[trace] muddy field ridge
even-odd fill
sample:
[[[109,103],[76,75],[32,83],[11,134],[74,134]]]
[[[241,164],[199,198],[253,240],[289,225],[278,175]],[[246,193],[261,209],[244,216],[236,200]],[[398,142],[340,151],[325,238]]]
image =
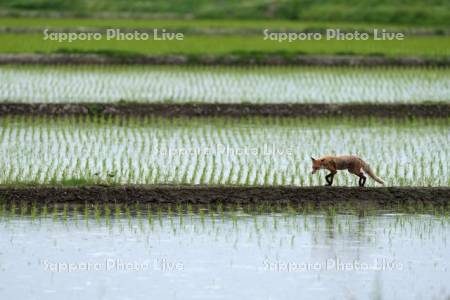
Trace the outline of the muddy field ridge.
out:
[[[333,104],[317,103],[313,104],[303,103],[268,103],[264,104],[250,103],[133,103],[124,102],[110,103],[16,103],[2,102],[0,106],[0,116],[14,115],[37,116],[151,116],[174,117],[208,117],[212,116],[225,117],[269,116],[280,117],[356,117],[360,116],[383,117],[393,117],[397,118],[414,117],[450,118],[450,103],[434,103],[414,104],[392,103],[361,103]]]
[[[450,199],[450,187],[328,187],[324,186],[310,187],[279,186],[275,187],[245,186],[157,185],[136,185],[114,186],[92,185],[90,186],[0,186],[0,200],[8,202],[33,203],[153,203],[161,204],[168,203],[176,204],[181,203],[204,204],[221,202],[226,203],[242,203],[283,202],[305,203],[312,202],[318,205],[325,204],[333,204],[345,202],[362,202],[377,205],[383,205],[395,203],[402,204],[410,202],[417,202],[437,204],[448,206]]]

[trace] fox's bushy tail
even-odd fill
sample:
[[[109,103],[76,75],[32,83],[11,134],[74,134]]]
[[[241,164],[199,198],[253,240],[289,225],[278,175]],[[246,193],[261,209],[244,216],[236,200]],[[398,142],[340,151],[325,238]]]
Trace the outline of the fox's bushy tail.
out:
[[[369,164],[363,161],[362,162],[362,168],[364,171],[364,172],[368,174],[372,179],[381,184],[384,184],[384,181],[380,178],[375,175]]]

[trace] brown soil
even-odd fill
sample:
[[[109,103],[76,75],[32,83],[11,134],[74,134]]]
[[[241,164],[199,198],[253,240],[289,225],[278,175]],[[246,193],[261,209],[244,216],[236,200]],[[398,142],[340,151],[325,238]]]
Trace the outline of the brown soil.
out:
[[[5,115],[61,116],[68,115],[96,115],[143,116],[150,115],[170,117],[175,116],[228,116],[234,117],[257,116],[290,116],[295,117],[346,116],[403,117],[435,117],[446,118],[450,117],[450,103],[420,104],[285,104],[252,104],[248,103],[236,104],[205,103],[199,104],[190,103],[178,104],[150,103],[146,104],[136,103],[127,103],[123,104],[117,103],[78,103],[74,104],[38,103],[0,103],[0,116]]]
[[[447,206],[450,200],[450,187],[384,187],[370,188],[348,187],[260,187],[206,186],[162,186],[95,186],[73,187],[0,187],[0,199],[8,202],[15,201],[25,203],[102,203],[107,202],[130,203],[189,203],[196,204],[221,202],[228,203],[295,202],[293,203],[313,202],[317,204],[331,204],[345,202],[361,202],[379,205],[386,205],[394,203],[403,204],[420,202],[424,204],[429,203]]]
[[[170,55],[158,56],[134,54],[116,55],[109,55],[82,53],[83,54],[59,53],[51,54],[0,54],[0,64],[33,64],[52,65],[56,64],[99,65],[119,64],[158,65],[244,65],[282,65],[315,66],[363,66],[367,67],[376,66],[441,66],[446,67],[450,66],[450,58],[401,57],[369,56],[345,55],[299,55],[293,54],[285,55],[281,55],[274,53],[265,53],[253,55],[230,54],[217,56],[213,55]]]

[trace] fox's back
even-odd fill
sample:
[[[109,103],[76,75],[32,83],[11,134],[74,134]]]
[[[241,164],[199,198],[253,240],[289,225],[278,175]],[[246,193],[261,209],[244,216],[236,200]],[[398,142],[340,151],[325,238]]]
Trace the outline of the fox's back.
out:
[[[347,155],[343,156],[337,156],[333,159],[336,164],[336,168],[341,170],[344,169],[351,169],[356,167],[360,167],[363,163],[362,159],[357,156],[351,155]]]

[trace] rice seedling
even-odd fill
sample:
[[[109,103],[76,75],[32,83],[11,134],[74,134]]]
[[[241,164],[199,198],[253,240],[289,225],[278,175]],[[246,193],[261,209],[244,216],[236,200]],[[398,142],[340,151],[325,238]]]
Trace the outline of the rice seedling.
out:
[[[132,227],[132,220],[131,211],[128,205],[125,205],[125,215],[128,222],[128,228],[131,229]]]
[[[67,223],[68,217],[68,204],[66,203],[64,203],[63,206],[62,219],[64,223]]]
[[[72,205],[72,211],[73,221],[76,227],[78,227],[80,214],[79,209],[79,205],[77,204]]]
[[[111,227],[111,210],[109,205],[105,205],[104,210],[104,214],[106,225],[107,227]]]
[[[27,213],[28,209],[28,205],[26,203],[22,202],[20,205],[20,216],[22,217]]]
[[[97,224],[100,224],[101,222],[101,213],[98,203],[95,203],[94,206],[94,212],[93,210],[94,214],[94,217],[97,222]]]
[[[58,207],[56,203],[54,204],[53,205],[52,216],[53,222],[57,222],[59,218],[58,219],[59,214],[58,211]]]
[[[5,217],[6,214],[7,216],[6,203],[3,201],[1,201],[0,206],[0,220],[3,220]]]
[[[83,212],[83,217],[85,221],[85,225],[89,230],[89,221],[91,213],[91,210],[88,204],[85,204]]]
[[[0,66],[0,101],[27,102],[114,102],[118,101],[180,103],[189,102],[212,103],[313,103],[372,102],[383,103],[400,102],[405,103],[429,101],[448,101],[450,97],[450,73],[448,68],[408,68],[386,67],[375,68],[281,67],[161,67],[116,66]]]
[[[48,208],[46,204],[45,203],[41,210],[41,214],[40,217],[45,219],[47,217],[48,213]]]
[[[30,219],[32,223],[35,219],[36,219],[38,214],[38,210],[36,202],[33,202],[30,209]],[[0,220],[1,218],[1,212],[0,214]]]

